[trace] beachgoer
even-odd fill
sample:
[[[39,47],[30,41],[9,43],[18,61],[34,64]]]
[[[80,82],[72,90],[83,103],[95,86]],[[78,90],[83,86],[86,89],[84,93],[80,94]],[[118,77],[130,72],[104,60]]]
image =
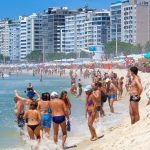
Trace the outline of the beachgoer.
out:
[[[81,79],[79,79],[78,82],[78,93],[77,97],[78,97],[82,95],[82,88]]]
[[[130,93],[129,91],[130,95],[130,103],[129,107],[131,120],[131,124],[133,124],[137,122],[137,120],[138,122],[140,118],[139,111],[139,102],[141,98],[142,97],[140,97],[143,90],[140,77],[138,75],[138,68],[134,66],[130,68],[131,76],[133,77],[131,82],[130,91],[129,89]]]
[[[15,90],[15,96],[20,100],[25,103],[26,110],[29,109],[30,105],[31,102],[35,101],[33,98],[35,94],[36,94],[38,98],[36,99],[39,100],[40,100],[41,96],[39,95],[37,91],[33,90],[35,91],[33,91],[28,92],[27,97],[28,95],[28,98],[24,98],[19,95],[17,90]],[[32,93],[34,92],[34,94]]]
[[[58,139],[58,134],[59,126],[61,127],[63,135],[62,140],[62,147],[64,150],[64,146],[66,141],[67,136],[66,123],[66,117],[68,122],[69,120],[69,116],[67,108],[64,102],[63,100],[62,102],[62,100],[58,98],[58,93],[56,92],[52,92],[51,94],[51,98],[50,107],[52,111],[53,129],[54,127],[54,141],[57,145]]]
[[[114,113],[114,109],[113,104],[117,97],[116,92],[117,94],[117,89],[115,85],[113,84],[111,80],[107,78],[106,81],[106,90],[108,97],[108,101],[110,109],[110,112],[113,113]]]
[[[96,107],[95,111],[97,112],[98,116],[100,116],[101,104],[101,92],[98,87],[98,83],[92,83],[91,86],[92,84],[93,94],[94,98],[95,96]]]
[[[14,97],[15,107],[14,111],[16,115],[16,122],[18,123],[18,127],[19,127],[23,128],[25,124],[25,122],[23,118],[25,110],[24,112],[24,105],[22,101],[20,101],[20,99],[16,97]]]
[[[31,102],[30,104],[30,108],[29,110],[25,112],[24,118],[27,122],[27,129],[30,139],[34,140],[35,138],[35,136],[38,141],[39,143],[40,141],[40,137],[41,139],[40,135],[41,121],[42,121],[40,112],[37,110],[38,103],[36,102]]]
[[[67,91],[62,91],[60,95],[60,99],[63,100],[68,110],[68,113],[71,114],[71,105],[70,100],[69,100]]]
[[[100,115],[101,117],[105,116],[105,112],[104,111],[103,106],[107,99],[106,91],[104,83],[98,82],[98,88],[101,94],[101,104]]]
[[[118,85],[119,95],[119,99],[120,99],[123,93],[123,83],[124,77],[121,77],[118,81]]]
[[[73,83],[71,86],[70,91],[72,95],[76,95],[77,93],[77,89],[75,84]]]
[[[42,93],[42,95],[41,99],[38,103],[37,111],[38,110],[39,110],[41,114],[42,120],[41,128],[42,134],[43,136],[43,132],[45,132],[46,138],[50,138],[49,137],[51,126],[51,114],[50,103],[49,99],[50,101],[50,95],[47,91],[46,93]]]
[[[96,110],[95,112],[96,108],[96,103],[95,96],[93,94],[92,86],[90,85],[88,85],[84,90],[86,94],[86,98],[85,107],[86,113],[85,115],[88,120],[88,125],[91,135],[91,136],[90,140],[93,141],[97,140],[97,136],[96,131],[93,125],[94,122],[96,118]]]

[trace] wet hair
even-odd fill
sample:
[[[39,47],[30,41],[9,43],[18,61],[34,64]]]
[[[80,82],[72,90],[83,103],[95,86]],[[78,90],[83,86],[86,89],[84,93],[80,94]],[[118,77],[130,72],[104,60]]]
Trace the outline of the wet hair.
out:
[[[134,73],[136,76],[138,73],[138,68],[135,66],[134,66],[130,68],[130,71]]]
[[[49,101],[50,99],[50,95],[47,91],[46,93],[42,93],[42,100],[45,101]]]
[[[37,109],[38,103],[36,101],[32,101],[34,102],[31,102],[30,107],[30,109],[34,110]]]
[[[68,94],[67,91],[62,91],[59,98],[62,99],[64,95],[64,94]]]

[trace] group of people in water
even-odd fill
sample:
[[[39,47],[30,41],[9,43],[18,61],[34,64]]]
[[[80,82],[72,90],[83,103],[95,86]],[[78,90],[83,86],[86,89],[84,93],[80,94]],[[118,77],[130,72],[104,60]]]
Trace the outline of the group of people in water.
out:
[[[85,116],[87,120],[87,123],[91,136],[90,140],[93,141],[97,140],[98,138],[95,127],[94,126],[94,122],[101,117],[105,116],[105,112],[103,106],[108,99],[108,103],[110,108],[110,112],[113,113],[115,112],[114,107],[114,102],[120,100],[122,96],[123,92],[123,88],[125,84],[126,89],[130,96],[129,105],[129,109],[131,121],[131,125],[132,124],[136,123],[140,118],[138,105],[139,103],[141,94],[143,89],[140,78],[138,75],[138,68],[133,65],[128,71],[126,78],[126,82],[124,82],[124,77],[118,77],[116,73],[113,72],[109,73],[102,73],[100,70],[91,72],[92,83],[84,88],[82,86],[81,79],[77,77],[77,74],[72,71],[69,72],[71,80],[71,84],[70,93],[75,96],[79,97],[79,96],[83,95],[83,90],[85,93]],[[62,148],[64,148],[67,135],[67,131],[70,131],[70,125],[71,103],[69,99],[67,91],[62,91],[60,95],[56,92],[52,92],[50,95],[48,92],[40,94],[33,88],[31,82],[28,87],[26,92],[27,94],[27,98],[24,98],[19,95],[18,91],[15,91],[15,98],[14,96],[15,106],[16,121],[19,127],[24,128],[26,127],[29,135],[30,139],[38,139],[39,143],[44,134],[46,138],[49,139],[51,124],[53,121],[53,126],[54,134],[53,138],[56,145],[58,141],[58,131],[60,126],[62,130]],[[85,76],[80,69],[80,74]],[[34,99],[35,95],[38,96],[36,100]],[[75,82],[78,80],[78,83]]]

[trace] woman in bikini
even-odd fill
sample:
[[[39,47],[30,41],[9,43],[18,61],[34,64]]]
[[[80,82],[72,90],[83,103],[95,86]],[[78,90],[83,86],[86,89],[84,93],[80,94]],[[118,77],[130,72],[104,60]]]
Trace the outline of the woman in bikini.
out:
[[[95,98],[93,94],[93,91],[91,85],[90,85],[86,87],[84,91],[85,91],[86,95],[86,100],[85,107],[86,113],[86,117],[88,120],[88,125],[91,135],[91,139],[89,140],[93,141],[97,140],[97,136],[96,131],[93,125],[94,122],[96,118],[96,110],[95,112],[96,108],[96,102]]]
[[[39,111],[37,109],[38,103],[36,102],[31,102],[30,107],[30,109],[25,113],[24,118],[27,122],[27,129],[30,139],[34,140],[35,138],[35,136],[38,141],[39,143],[40,141],[40,137],[41,139],[40,134],[40,128],[41,122],[42,118],[41,120],[41,115]]]

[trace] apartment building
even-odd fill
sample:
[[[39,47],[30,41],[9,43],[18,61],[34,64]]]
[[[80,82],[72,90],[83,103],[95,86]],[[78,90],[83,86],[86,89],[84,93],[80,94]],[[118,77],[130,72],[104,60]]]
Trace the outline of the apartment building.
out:
[[[79,11],[78,10],[77,14],[65,17],[65,47],[64,51],[67,52],[78,52],[82,50],[80,49],[87,49],[91,46],[97,46],[101,45],[110,40],[110,12],[109,12],[105,10],[101,11],[97,11],[90,9],[83,9]]]
[[[42,20],[43,38],[43,44],[45,53],[61,52],[62,50],[62,34],[65,23],[65,16],[68,16],[75,13],[75,11],[69,11],[67,7],[63,7],[61,8],[48,8],[42,15]]]
[[[26,59],[27,54],[28,54],[35,50],[40,51],[42,51],[43,47],[43,39],[42,22],[42,15],[40,14],[33,13],[33,14],[27,17],[25,16],[21,16],[19,17],[20,23],[20,59],[21,61],[25,61]]]
[[[8,19],[2,19],[4,20],[0,20],[0,53],[4,55],[5,56],[10,56],[9,47],[9,24],[10,20]]]
[[[122,14],[123,14],[122,10],[124,5],[128,5],[129,4],[129,0],[121,0],[119,1],[118,1],[114,3],[111,4],[110,11],[110,37],[111,41],[115,40],[122,41],[123,34],[122,36],[123,30],[122,32],[123,27],[122,29],[123,23],[123,19]]]
[[[9,27],[9,45],[10,59],[12,62],[16,62],[19,61],[20,53],[20,25],[19,20],[12,20],[11,22],[10,20]]]

